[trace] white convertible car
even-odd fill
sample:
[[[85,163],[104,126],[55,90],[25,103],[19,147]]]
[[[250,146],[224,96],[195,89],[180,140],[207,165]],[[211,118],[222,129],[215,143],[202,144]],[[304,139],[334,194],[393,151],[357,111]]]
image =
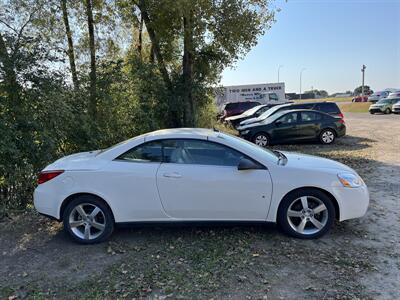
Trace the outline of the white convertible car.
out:
[[[267,150],[244,140],[221,132],[204,129],[188,129],[182,128],[156,131],[136,137],[104,150],[74,154],[60,159],[46,167],[40,174],[34,196],[35,207],[41,213],[64,222],[64,229],[77,241],[83,243],[93,243],[103,241],[109,237],[117,223],[149,222],[224,221],[242,222],[277,222],[286,233],[299,238],[317,238],[326,233],[336,219],[340,221],[363,216],[368,208],[369,194],[366,185],[354,170],[340,163],[326,159],[302,154]]]

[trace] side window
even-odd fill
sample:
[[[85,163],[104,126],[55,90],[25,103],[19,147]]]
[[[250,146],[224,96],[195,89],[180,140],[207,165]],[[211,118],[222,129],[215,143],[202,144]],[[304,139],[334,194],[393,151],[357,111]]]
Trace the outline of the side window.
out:
[[[312,109],[313,105],[314,104],[297,104],[299,105],[294,105],[290,108],[293,109]]]
[[[273,93],[269,94],[269,99],[273,101],[278,101],[279,100],[277,94],[276,93]]]
[[[298,121],[297,119],[298,113],[296,112],[294,113],[290,113],[283,116],[277,120],[283,124],[293,124],[297,122]]]
[[[301,120],[304,122],[308,122],[315,121],[323,119],[322,118],[321,114],[312,112],[301,112]]]
[[[240,160],[244,155],[237,151],[219,144],[211,142],[198,140],[168,140],[163,142],[164,152],[164,161],[169,163],[188,164],[211,165],[222,166],[237,166]]]
[[[116,159],[134,162],[161,162],[162,158],[162,147],[160,141],[154,141],[139,145],[121,155]]]

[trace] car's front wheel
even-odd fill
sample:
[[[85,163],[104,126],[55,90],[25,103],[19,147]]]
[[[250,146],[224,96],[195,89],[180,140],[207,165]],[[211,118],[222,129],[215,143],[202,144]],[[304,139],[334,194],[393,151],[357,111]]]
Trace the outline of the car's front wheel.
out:
[[[391,112],[390,108],[385,108],[387,109],[383,112],[386,114],[390,114]]]
[[[334,142],[336,136],[334,131],[330,129],[324,129],[320,134],[320,140],[322,144],[330,144]]]
[[[114,227],[114,220],[112,212],[106,204],[100,199],[94,196],[88,195],[83,195],[77,197],[70,202],[69,202],[64,211],[63,220],[64,230],[77,242],[85,244],[91,244],[101,242],[107,239],[112,234]]]
[[[306,239],[312,239],[320,237],[327,233],[330,229],[335,219],[335,209],[330,198],[323,192],[315,189],[305,188],[289,194],[282,200],[278,212],[278,223],[284,232],[289,235],[299,238]]]
[[[254,136],[253,141],[256,145],[263,147],[265,147],[269,145],[270,144],[270,140],[268,135],[266,133],[260,132],[262,133],[258,133]]]

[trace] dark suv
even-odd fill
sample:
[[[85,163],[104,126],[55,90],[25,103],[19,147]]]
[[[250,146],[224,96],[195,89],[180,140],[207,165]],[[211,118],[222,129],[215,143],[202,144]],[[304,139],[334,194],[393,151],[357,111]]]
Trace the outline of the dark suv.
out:
[[[227,103],[224,108],[223,112],[222,119],[232,116],[241,114],[245,111],[250,109],[256,106],[260,105],[260,103],[255,101],[249,101],[245,102],[237,102]]]

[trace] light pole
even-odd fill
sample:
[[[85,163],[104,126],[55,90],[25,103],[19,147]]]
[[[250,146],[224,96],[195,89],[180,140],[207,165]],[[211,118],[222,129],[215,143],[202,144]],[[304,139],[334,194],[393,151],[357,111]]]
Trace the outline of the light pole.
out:
[[[362,97],[364,97],[364,85],[365,71],[366,67],[367,66],[363,65],[361,70],[362,74]]]
[[[302,86],[302,74],[305,69],[306,71],[306,68],[303,68],[300,72],[300,87],[299,100],[301,100]]]
[[[283,66],[284,65],[279,65],[278,70],[278,81],[277,81],[279,84],[280,80],[279,82],[280,78],[280,70]]]

